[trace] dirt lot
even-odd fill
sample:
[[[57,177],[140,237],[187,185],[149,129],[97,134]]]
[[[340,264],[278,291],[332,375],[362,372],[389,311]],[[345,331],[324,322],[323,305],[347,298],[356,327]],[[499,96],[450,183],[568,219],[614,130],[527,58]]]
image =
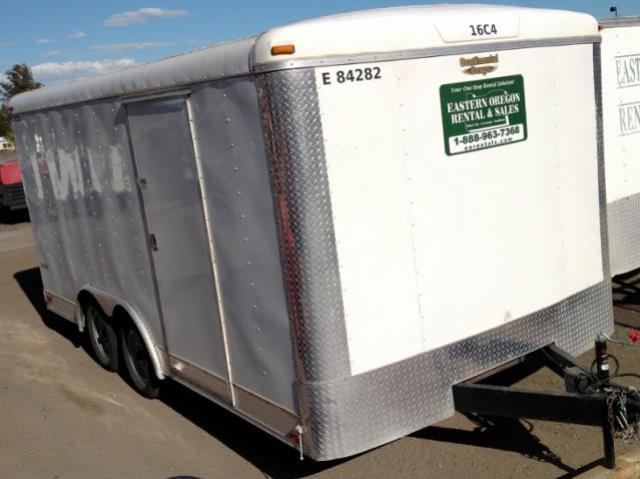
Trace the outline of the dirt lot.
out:
[[[190,477],[203,478],[346,478],[429,478],[540,478],[575,477],[585,471],[593,471],[602,455],[600,430],[592,428],[528,421],[474,421],[458,416],[390,444],[348,460],[326,463],[298,462],[296,452],[229,413],[174,383],[168,385],[161,400],[149,401],[137,395],[120,377],[102,370],[84,350],[82,339],[69,322],[45,312],[32,237],[25,216],[16,215],[0,227],[0,477],[23,478],[115,478],[119,477],[164,478]],[[640,345],[638,350],[612,347],[626,371],[640,371]],[[535,388],[562,387],[557,377],[542,370],[524,381]],[[638,325],[639,314],[617,309],[619,320]],[[636,290],[629,289],[621,301],[640,302]],[[620,454],[630,447],[617,444]],[[618,327],[618,334],[625,334],[626,328]]]

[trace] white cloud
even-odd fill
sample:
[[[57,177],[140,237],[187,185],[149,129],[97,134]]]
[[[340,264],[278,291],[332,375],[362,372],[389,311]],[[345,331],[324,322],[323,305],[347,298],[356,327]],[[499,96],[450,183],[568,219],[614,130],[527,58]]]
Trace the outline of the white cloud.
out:
[[[57,42],[57,39],[55,38],[42,37],[37,39],[36,42],[40,44],[48,44]]]
[[[48,62],[35,65],[32,68],[33,75],[39,80],[54,78],[74,78],[107,72],[135,65],[135,60],[127,58],[109,59],[97,61],[78,61],[56,62]]]
[[[72,39],[78,39],[86,37],[87,35],[85,32],[77,30],[75,30],[75,31],[68,35],[67,38]]]
[[[50,51],[45,51],[42,56],[65,56],[72,55],[76,54],[76,52],[71,50],[48,50]]]
[[[106,19],[104,23],[105,26],[127,26],[140,23],[144,23],[153,18],[164,17],[178,17],[188,15],[187,10],[176,10],[156,8],[142,8],[135,11],[127,11],[113,15]]]
[[[113,52],[120,52],[130,50],[142,50],[162,47],[169,46],[173,45],[173,42],[140,42],[138,43],[125,43],[111,44],[99,45],[91,47],[91,49],[100,51]]]

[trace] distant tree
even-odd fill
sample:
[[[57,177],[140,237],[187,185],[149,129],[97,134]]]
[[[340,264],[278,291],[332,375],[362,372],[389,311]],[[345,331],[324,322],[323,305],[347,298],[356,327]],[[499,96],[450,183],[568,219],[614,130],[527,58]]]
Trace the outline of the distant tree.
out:
[[[31,71],[26,64],[16,64],[11,69],[6,71],[5,74],[8,81],[0,82],[0,87],[2,88],[3,98],[5,102],[15,95],[24,92],[36,89],[44,86],[39,82],[35,81]]]
[[[11,69],[5,72],[6,80],[0,83],[2,98],[2,104],[0,107],[0,136],[8,137],[13,143],[14,137],[11,129],[10,116],[10,112],[8,107],[8,103],[11,98],[17,94],[32,90],[37,89],[43,86],[40,82],[35,81],[31,71],[26,64],[15,64]]]
[[[11,127],[10,116],[8,107],[4,103],[0,107],[0,137],[4,137],[9,139],[13,143],[14,139]]]

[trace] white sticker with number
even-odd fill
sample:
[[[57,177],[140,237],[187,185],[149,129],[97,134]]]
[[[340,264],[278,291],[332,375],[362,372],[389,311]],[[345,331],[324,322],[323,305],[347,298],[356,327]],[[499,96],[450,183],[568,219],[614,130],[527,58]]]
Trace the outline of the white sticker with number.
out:
[[[518,36],[520,28],[518,15],[514,14],[496,13],[489,15],[453,16],[445,22],[439,22],[436,27],[444,42],[479,41],[496,38],[509,38]]]

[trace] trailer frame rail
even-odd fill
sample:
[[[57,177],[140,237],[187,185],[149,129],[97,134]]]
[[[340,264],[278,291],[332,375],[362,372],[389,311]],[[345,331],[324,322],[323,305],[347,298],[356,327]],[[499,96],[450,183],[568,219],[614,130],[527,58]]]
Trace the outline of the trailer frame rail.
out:
[[[457,412],[518,419],[530,419],[572,424],[598,426],[602,429],[604,457],[603,464],[608,469],[615,469],[614,418],[612,395],[614,388],[624,388],[611,382],[608,375],[608,365],[600,368],[607,357],[606,344],[603,351],[596,340],[597,361],[599,381],[595,384],[580,381],[580,377],[586,377],[587,370],[570,355],[555,345],[549,345],[522,358],[519,363],[531,363],[538,368],[546,367],[565,380],[565,390],[533,390],[495,383],[499,372],[509,371],[503,368],[498,372],[486,374],[453,386],[454,406]],[[636,416],[640,413],[640,402],[629,398],[626,402],[626,408]]]

